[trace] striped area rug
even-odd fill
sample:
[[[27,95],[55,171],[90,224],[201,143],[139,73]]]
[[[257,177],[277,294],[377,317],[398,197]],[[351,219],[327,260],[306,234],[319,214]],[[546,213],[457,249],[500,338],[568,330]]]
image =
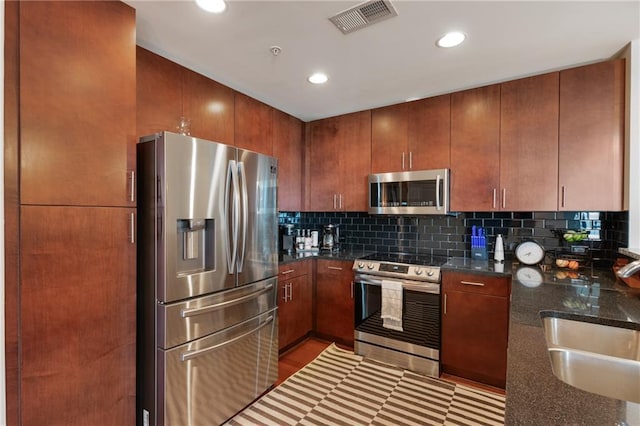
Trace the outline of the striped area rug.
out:
[[[228,426],[243,425],[276,425],[417,425],[504,425],[505,400],[503,396],[428,377],[362,357],[341,349],[332,344],[313,361],[227,422]]]

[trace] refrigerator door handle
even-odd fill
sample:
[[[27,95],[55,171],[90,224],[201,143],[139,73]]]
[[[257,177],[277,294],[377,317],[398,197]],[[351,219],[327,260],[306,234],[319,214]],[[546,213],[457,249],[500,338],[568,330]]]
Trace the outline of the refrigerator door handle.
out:
[[[227,260],[227,265],[229,274],[233,274],[236,261],[237,245],[237,210],[236,206],[237,202],[237,178],[235,177],[236,163],[234,160],[230,160],[228,165],[227,172],[225,194],[225,199],[223,224],[225,243],[225,248]],[[232,218],[231,229],[231,236],[229,230],[229,219],[230,213]],[[230,203],[231,196],[233,198]],[[233,207],[233,212],[230,211]]]
[[[180,313],[182,318],[185,318],[202,314],[210,312],[219,309],[236,305],[255,298],[269,291],[273,288],[273,284],[269,284],[264,288],[238,298],[226,301],[203,307],[188,309],[183,309]]]
[[[248,194],[246,173],[243,162],[238,162],[238,174],[240,178],[241,192],[242,233],[240,240],[242,247],[238,252],[238,258],[237,273],[242,273],[246,251],[248,219]]]
[[[274,316],[271,315],[261,324],[252,330],[242,334],[224,342],[205,348],[193,351],[189,351],[182,353],[180,357],[181,361],[188,361],[216,350],[240,340],[258,331],[263,328],[269,324],[274,320]]]

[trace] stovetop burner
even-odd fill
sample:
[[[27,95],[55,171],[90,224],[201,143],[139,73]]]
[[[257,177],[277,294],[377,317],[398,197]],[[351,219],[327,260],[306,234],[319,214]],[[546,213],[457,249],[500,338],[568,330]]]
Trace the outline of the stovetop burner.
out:
[[[359,258],[362,260],[369,260],[381,262],[389,262],[424,266],[439,267],[447,262],[447,257],[407,253],[376,253]]]

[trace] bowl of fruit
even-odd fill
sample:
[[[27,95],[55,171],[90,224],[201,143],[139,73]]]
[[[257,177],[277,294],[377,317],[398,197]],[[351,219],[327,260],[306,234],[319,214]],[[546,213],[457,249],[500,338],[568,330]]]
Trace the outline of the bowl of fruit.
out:
[[[582,241],[588,239],[589,235],[589,231],[582,231],[566,230],[563,234],[562,236],[565,241],[570,242],[577,242]]]
[[[577,260],[569,259],[558,258],[555,262],[557,267],[564,268],[571,270],[575,270],[579,269],[581,263]]]

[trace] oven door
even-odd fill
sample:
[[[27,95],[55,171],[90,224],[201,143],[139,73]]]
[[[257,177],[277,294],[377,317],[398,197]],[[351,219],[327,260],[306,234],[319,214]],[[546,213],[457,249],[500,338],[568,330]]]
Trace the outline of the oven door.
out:
[[[403,298],[402,331],[385,328],[380,315],[382,298],[381,278],[364,274],[356,274],[354,286],[355,296],[355,334],[356,346],[365,347],[374,352],[383,349],[407,354],[411,356],[427,359],[436,362],[428,368],[437,370],[441,338],[440,313],[440,285],[436,283],[413,282],[405,280],[401,281],[403,286]],[[432,370],[426,373],[437,376]],[[367,355],[367,350],[363,350],[362,354]],[[396,360],[389,360],[397,364]]]

